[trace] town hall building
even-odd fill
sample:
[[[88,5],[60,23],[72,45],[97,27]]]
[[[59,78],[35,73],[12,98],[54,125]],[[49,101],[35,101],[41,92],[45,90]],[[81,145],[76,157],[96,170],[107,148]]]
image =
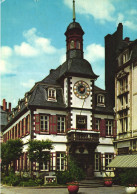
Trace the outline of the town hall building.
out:
[[[8,114],[8,122],[3,131],[3,141],[5,142],[10,139],[14,139],[21,138],[24,144],[22,156],[16,162],[15,167],[16,171],[29,171],[30,167],[30,162],[28,156],[27,149],[29,140],[37,139],[38,140],[44,140],[48,139],[51,140],[54,148],[50,152],[50,158],[46,165],[44,164],[40,166],[40,171],[45,173],[47,175],[52,175],[57,171],[63,171],[67,169],[67,161],[64,156],[73,156],[77,161],[79,165],[84,171],[87,178],[98,177],[104,176],[104,173],[111,170],[107,166],[114,157],[115,153],[114,148],[113,141],[116,136],[116,128],[117,126],[114,117],[113,103],[110,99],[110,95],[108,91],[100,88],[95,85],[95,81],[98,79],[98,75],[95,74],[90,63],[84,59],[83,44],[83,38],[84,32],[80,24],[75,21],[75,13],[72,21],[68,26],[65,33],[66,39],[66,61],[55,69],[51,69],[49,75],[42,80],[36,83],[31,90],[24,94],[24,98],[18,101],[18,105]],[[33,172],[36,173],[38,169],[37,165],[34,161],[33,166]],[[6,107],[4,99],[3,103],[3,107]]]

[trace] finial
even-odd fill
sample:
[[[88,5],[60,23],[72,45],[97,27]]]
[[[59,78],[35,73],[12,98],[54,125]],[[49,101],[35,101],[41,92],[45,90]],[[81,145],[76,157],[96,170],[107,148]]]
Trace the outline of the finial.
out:
[[[74,23],[76,18],[75,17],[75,0],[73,0],[73,21]]]

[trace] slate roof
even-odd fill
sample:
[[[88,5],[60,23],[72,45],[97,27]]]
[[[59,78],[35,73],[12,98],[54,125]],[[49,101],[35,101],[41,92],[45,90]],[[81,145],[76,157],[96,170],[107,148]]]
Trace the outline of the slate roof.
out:
[[[70,59],[69,59],[63,63],[60,69],[59,78],[60,78],[65,75],[70,74],[72,74],[73,76],[73,74],[81,76],[84,76],[95,79],[98,77],[96,74],[95,75],[90,64],[87,60],[80,58],[72,58]]]
[[[57,101],[53,102],[55,101],[48,101],[48,87],[50,86],[46,85],[43,85],[41,81],[41,84],[38,84],[36,88],[34,90],[29,100],[28,105],[32,105],[37,106],[44,108],[44,107],[57,108],[64,108],[66,107],[63,99],[63,92],[61,87],[55,86],[53,87],[56,88],[56,97]]]
[[[68,25],[66,32],[65,33],[66,35],[67,31],[74,29],[80,29],[84,35],[84,32],[81,26],[78,22],[73,22],[69,24],[69,27]]]
[[[7,112],[3,110],[1,106],[0,107],[1,123],[0,124],[2,126],[4,126],[8,123],[7,116]]]
[[[95,109],[94,113],[110,114],[114,114],[113,106],[113,102],[112,104],[111,99],[109,95],[106,91],[107,90],[104,90],[96,86],[94,86],[94,95]],[[99,94],[103,94],[105,97],[105,107],[99,106],[97,106],[97,95]]]

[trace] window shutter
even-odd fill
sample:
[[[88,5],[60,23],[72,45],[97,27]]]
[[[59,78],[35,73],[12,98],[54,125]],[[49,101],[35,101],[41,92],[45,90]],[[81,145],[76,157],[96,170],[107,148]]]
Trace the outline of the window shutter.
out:
[[[93,117],[92,120],[92,129],[95,130],[95,124],[96,118]]]
[[[17,124],[17,140],[19,137],[19,124]]]
[[[57,134],[57,119],[56,115],[51,115],[50,118],[50,134]]]
[[[100,119],[100,135],[101,137],[105,137],[106,135],[106,121],[102,119],[101,121]]]
[[[115,119],[113,122],[113,136],[116,137],[117,135],[117,121]]]
[[[20,130],[19,128],[20,132],[20,138],[22,135],[22,121],[20,121]]]
[[[14,140],[16,136],[15,135],[15,125],[13,128],[13,135],[14,139],[13,137]]]
[[[40,118],[39,114],[36,114],[35,117],[35,133],[40,133]]]
[[[24,118],[23,121],[23,130],[25,136],[26,134],[26,118]]]
[[[24,118],[22,121],[22,136],[24,136]]]
[[[30,133],[30,115],[28,115],[28,128],[27,126],[28,130],[28,133]]]

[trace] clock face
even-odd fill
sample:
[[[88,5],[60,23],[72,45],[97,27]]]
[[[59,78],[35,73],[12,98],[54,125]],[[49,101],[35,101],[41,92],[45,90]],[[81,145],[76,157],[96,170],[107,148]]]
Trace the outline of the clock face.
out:
[[[88,97],[90,93],[90,89],[88,84],[85,82],[81,80],[82,81],[79,81],[74,84],[74,89],[73,87],[74,93],[78,98],[83,99],[87,98]]]

